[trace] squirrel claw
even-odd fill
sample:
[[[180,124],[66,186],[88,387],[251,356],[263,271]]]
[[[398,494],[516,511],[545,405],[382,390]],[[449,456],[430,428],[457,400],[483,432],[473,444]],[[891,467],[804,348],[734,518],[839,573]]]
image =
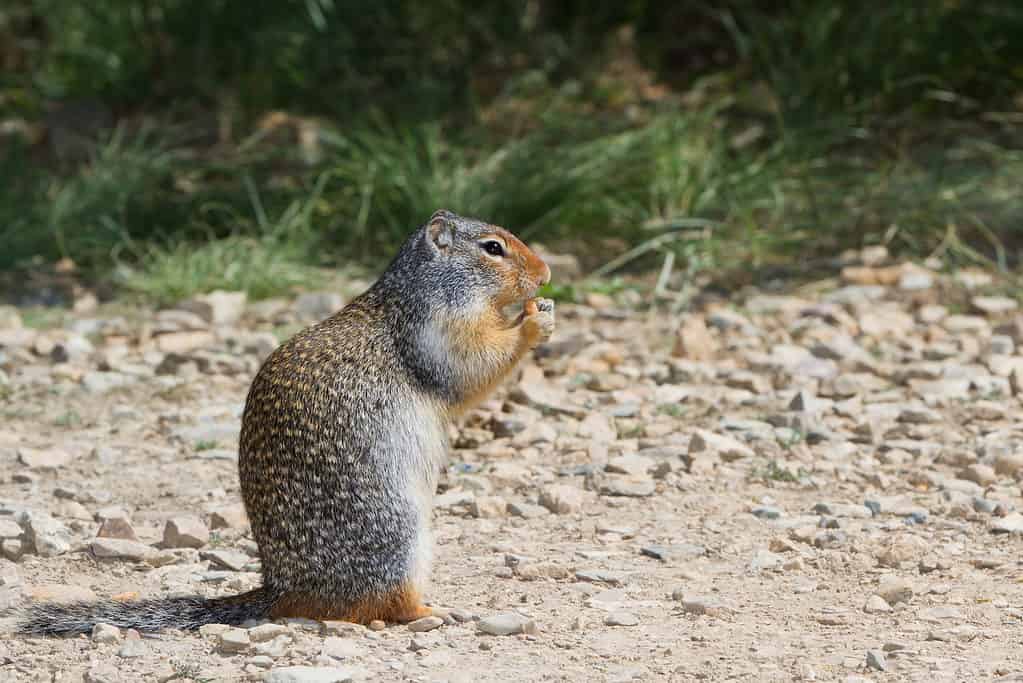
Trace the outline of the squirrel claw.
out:
[[[553,299],[535,298],[527,301],[524,310],[523,325],[531,347],[549,340],[553,333],[555,325],[554,306]]]

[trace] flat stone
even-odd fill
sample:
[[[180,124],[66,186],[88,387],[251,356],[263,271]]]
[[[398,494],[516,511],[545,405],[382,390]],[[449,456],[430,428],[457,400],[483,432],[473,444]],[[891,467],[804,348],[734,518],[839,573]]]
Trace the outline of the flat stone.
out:
[[[1001,518],[996,518],[992,521],[990,529],[992,533],[1001,534],[1023,534],[1023,514],[1017,512],[1013,512]]]
[[[823,502],[819,502],[812,509],[813,512],[819,514],[845,518],[859,518],[863,519],[872,517],[871,510],[864,505]]]
[[[706,555],[707,551],[703,545],[683,544],[664,545],[654,544],[648,545],[641,548],[641,554],[656,559],[663,561],[675,561],[693,559]]]
[[[754,452],[751,448],[731,437],[714,433],[707,430],[696,430],[690,439],[688,455],[708,453],[713,454],[728,462],[753,456]]]
[[[91,371],[86,373],[82,376],[81,383],[84,390],[88,393],[97,395],[108,393],[116,389],[127,386],[134,383],[137,379],[129,375],[116,372],[109,372]]]
[[[364,670],[360,667],[328,667],[306,666],[288,666],[270,669],[266,677],[266,683],[351,683],[364,676]]]
[[[20,463],[28,467],[34,469],[56,469],[66,464],[71,460],[71,456],[66,451],[54,448],[46,449],[37,449],[25,447],[17,448],[17,456]]]
[[[248,629],[249,638],[251,642],[256,643],[266,642],[283,635],[289,635],[290,631],[286,626],[274,623],[265,623]]]
[[[324,639],[321,651],[322,654],[337,659],[353,659],[365,656],[367,649],[351,638],[347,638],[332,636]]]
[[[117,653],[118,656],[125,659],[132,659],[144,657],[149,654],[149,646],[140,639],[128,639],[123,642]]]
[[[610,626],[618,626],[629,627],[639,625],[639,618],[633,613],[621,611],[616,611],[608,614],[604,621],[605,625]]]
[[[634,479],[618,477],[609,477],[601,482],[600,489],[601,494],[609,496],[626,497],[636,497],[636,498],[652,496],[656,491],[656,483],[651,479]]]
[[[866,656],[866,664],[869,669],[880,671],[887,671],[888,667],[885,655],[881,650],[868,650]]]
[[[239,628],[229,628],[220,634],[218,640],[218,648],[220,652],[227,654],[237,654],[247,651],[251,646],[251,641],[247,630]]]
[[[533,634],[537,633],[536,625],[532,620],[517,613],[509,612],[482,618],[477,625],[478,631],[485,634],[497,636],[504,636],[525,633]]]
[[[217,549],[204,551],[200,553],[200,558],[211,561],[215,566],[232,571],[243,571],[248,564],[253,561],[251,557],[245,553],[240,551],[224,549]]]
[[[512,502],[508,504],[509,514],[526,519],[533,519],[551,514],[549,509],[540,505],[522,502]]]
[[[542,489],[539,496],[539,503],[551,512],[557,514],[572,514],[581,512],[589,505],[596,501],[592,493],[574,486],[563,484],[553,484]]]
[[[1001,296],[976,296],[971,299],[971,303],[975,309],[984,314],[990,316],[997,316],[1012,312],[1018,309],[1018,302],[1012,298]]]
[[[95,557],[101,559],[112,559],[136,561],[141,561],[156,553],[156,549],[146,544],[131,540],[101,537],[93,539],[90,543],[90,550]]]
[[[417,633],[432,631],[443,626],[444,622],[443,618],[436,616],[427,616],[408,623],[407,628],[411,631]]]
[[[624,584],[624,580],[620,575],[607,571],[599,569],[584,569],[575,572],[575,578],[580,581],[604,584],[612,586],[620,586]]]

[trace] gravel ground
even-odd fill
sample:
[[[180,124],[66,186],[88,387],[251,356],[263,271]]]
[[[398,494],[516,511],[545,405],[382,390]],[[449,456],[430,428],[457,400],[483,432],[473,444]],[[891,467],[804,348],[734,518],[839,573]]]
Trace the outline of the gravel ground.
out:
[[[937,273],[918,265],[888,263],[882,249],[853,256],[827,280],[770,292],[743,290],[727,300],[704,296],[683,316],[649,311],[635,293],[587,296],[584,305],[561,305],[556,336],[453,435],[450,465],[436,500],[436,562],[429,600],[448,616],[376,631],[342,623],[289,621],[146,635],[103,626],[90,636],[55,639],[14,637],[7,618],[0,627],[0,679],[7,681],[721,681],[1023,681],[1023,516],[1019,513],[1022,473],[1023,317],[984,272]],[[340,296],[316,292],[291,300],[249,303],[238,295],[216,294],[164,311],[93,309],[87,300],[56,329],[25,328],[16,309],[0,309],[0,610],[36,598],[232,594],[256,585],[259,565],[240,503],[235,464],[240,415],[248,382],[279,337],[339,306]]]

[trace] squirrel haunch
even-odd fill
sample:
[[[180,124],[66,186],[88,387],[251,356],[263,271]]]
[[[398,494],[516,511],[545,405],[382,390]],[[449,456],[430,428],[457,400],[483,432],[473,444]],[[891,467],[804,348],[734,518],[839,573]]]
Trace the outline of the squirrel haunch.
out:
[[[432,547],[430,528],[432,498],[447,449],[446,436],[450,421],[485,397],[532,348],[550,337],[554,326],[553,301],[532,298],[551,277],[548,266],[510,232],[478,220],[440,210],[408,238],[377,283],[335,315],[297,334],[269,355],[251,385],[243,414],[238,465],[242,494],[262,564],[263,586],[243,595],[212,599],[193,597],[117,602],[30,605],[23,614],[21,630],[41,634],[81,633],[100,623],[140,629],[195,628],[206,623],[237,623],[258,617],[299,617],[356,621],[408,621],[430,614],[420,600],[430,573]],[[523,310],[512,318],[504,312],[515,304]]]

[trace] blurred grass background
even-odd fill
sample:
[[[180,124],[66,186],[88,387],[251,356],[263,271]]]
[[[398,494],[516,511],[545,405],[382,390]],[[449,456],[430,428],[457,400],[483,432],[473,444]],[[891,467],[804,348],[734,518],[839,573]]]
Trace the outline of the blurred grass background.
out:
[[[949,261],[987,259],[1005,270],[1018,266],[1023,228],[1023,7],[1014,0],[922,0],[887,4],[829,0],[642,1],[461,0],[6,0],[0,14],[0,271],[19,272],[66,256],[90,279],[164,303],[214,288],[244,289],[259,298],[315,281],[317,268],[361,264],[376,268],[438,206],[479,215],[557,249],[572,251],[591,269],[629,252],[646,254],[625,267],[656,266],[669,251],[689,268],[753,274],[765,266],[799,266],[871,243],[920,257],[936,253]]]

